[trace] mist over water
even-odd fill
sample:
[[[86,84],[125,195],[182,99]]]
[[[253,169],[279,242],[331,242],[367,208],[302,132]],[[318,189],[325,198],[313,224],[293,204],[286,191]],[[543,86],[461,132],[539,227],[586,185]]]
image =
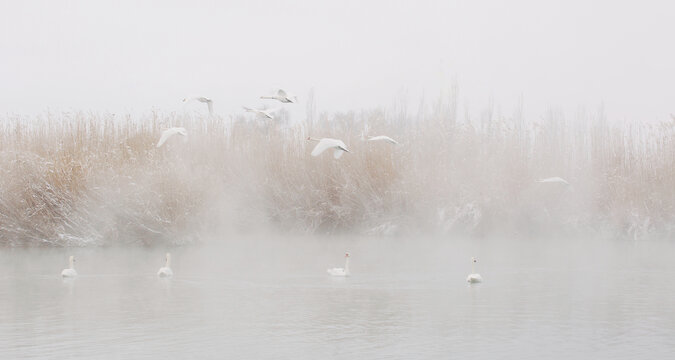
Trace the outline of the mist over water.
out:
[[[135,357],[220,358],[224,356],[267,358],[292,357],[301,358],[436,358],[440,357],[509,358],[622,358],[668,357],[675,345],[671,334],[675,319],[670,300],[675,294],[675,267],[670,259],[674,244],[665,241],[636,244],[580,239],[562,241],[503,239],[420,238],[395,241],[378,237],[287,238],[270,236],[222,238],[217,245],[172,248],[174,276],[171,280],[158,279],[154,273],[163,262],[163,249],[138,248],[18,249],[2,252],[0,285],[0,342],[6,357],[97,358]],[[340,266],[346,248],[352,256],[352,277],[334,278],[325,275],[325,267]],[[57,276],[70,252],[77,256],[79,278],[64,281]],[[479,256],[478,269],[486,281],[469,287],[463,279],[470,272],[470,255]]]

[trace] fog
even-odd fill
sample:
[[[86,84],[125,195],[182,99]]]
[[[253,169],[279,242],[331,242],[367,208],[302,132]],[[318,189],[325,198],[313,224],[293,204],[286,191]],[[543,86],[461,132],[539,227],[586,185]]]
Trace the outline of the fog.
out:
[[[486,359],[498,357],[517,358],[667,358],[675,346],[671,335],[675,318],[670,302],[674,293],[672,244],[655,242],[639,245],[578,238],[558,242],[504,241],[416,238],[393,242],[384,238],[327,238],[223,237],[218,244],[172,248],[174,278],[158,279],[154,273],[164,260],[163,249],[141,247],[21,249],[0,252],[0,336],[0,343],[6,356],[14,358],[220,358],[224,356],[254,358],[373,358],[440,358],[448,355]],[[325,267],[339,265],[345,248],[352,254],[352,277],[342,278],[327,277]],[[470,270],[469,254],[479,256],[478,270],[485,277],[485,283],[467,286],[464,277]],[[58,273],[70,253],[76,255],[78,278],[59,280]]]
[[[333,112],[384,107],[403,102],[417,106],[422,97],[433,98],[454,83],[460,84],[460,112],[475,116],[493,103],[505,114],[512,114],[522,101],[525,117],[535,119],[551,108],[560,110],[572,118],[579,108],[596,109],[602,105],[611,120],[653,121],[666,120],[673,111],[675,49],[671,45],[675,25],[670,17],[675,5],[666,1],[627,2],[603,1],[515,1],[343,1],[336,3],[319,3],[312,1],[203,1],[187,3],[181,1],[93,3],[86,1],[43,1],[3,2],[0,6],[0,79],[2,114],[32,114],[67,111],[86,111],[118,113],[146,113],[153,109],[168,111],[194,111],[179,101],[189,95],[211,96],[220,115],[240,113],[242,105],[256,105],[258,96],[277,86],[296,92],[303,101],[313,88],[319,111]],[[298,118],[304,118],[304,108],[294,109]]]
[[[144,2],[32,1],[0,2],[0,356],[12,358],[408,358],[666,358],[674,352],[675,297],[675,127],[674,6],[671,2],[553,1],[241,1]],[[296,104],[259,99],[282,88],[298,96]],[[311,138],[338,138],[340,146],[317,154]],[[244,112],[243,106],[277,111],[265,117]],[[200,96],[212,98],[213,114],[203,102],[182,100]],[[177,134],[159,141],[169,127]],[[370,141],[379,134],[396,141]]]
[[[445,1],[316,4],[312,2],[184,2],[94,4],[83,1],[33,1],[1,4],[0,129],[0,190],[4,220],[0,227],[0,241],[5,244],[100,244],[116,238],[145,243],[190,243],[227,229],[265,229],[298,233],[402,234],[420,232],[486,235],[501,231],[528,236],[551,228],[631,239],[668,236],[673,233],[672,196],[674,129],[672,110],[675,51],[669,44],[674,30],[669,3],[617,4],[613,2]],[[354,152],[340,161],[308,157],[307,135],[342,139]],[[299,96],[297,104],[286,104],[275,120],[267,123],[244,112],[243,106],[269,108],[279,103],[259,99],[281,87]],[[172,126],[185,126],[190,140],[182,146],[172,140],[164,148],[153,148],[162,130]],[[367,134],[394,136],[403,145],[391,148],[361,141]],[[180,101],[197,95],[213,99],[214,115],[209,115],[203,103]],[[538,178],[563,177],[571,186],[537,183]]]

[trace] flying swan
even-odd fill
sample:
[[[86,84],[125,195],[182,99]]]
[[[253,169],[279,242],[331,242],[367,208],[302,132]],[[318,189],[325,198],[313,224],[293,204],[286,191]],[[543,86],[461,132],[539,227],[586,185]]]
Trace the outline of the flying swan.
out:
[[[251,112],[269,119],[274,119],[273,113],[277,112],[281,108],[270,109],[266,109],[262,110],[258,109],[250,108],[244,106],[243,108],[244,108],[246,112]]]
[[[169,138],[176,134],[182,135],[183,136],[187,136],[187,132],[185,128],[181,127],[174,127],[163,131],[161,136],[156,146],[158,148],[162,146]]]
[[[259,98],[264,99],[272,99],[277,100],[283,103],[296,103],[297,101],[297,96],[289,94],[285,91],[282,89],[278,89],[277,93],[274,95],[262,96]]]
[[[213,102],[211,99],[204,97],[194,97],[192,98],[185,98],[184,97],[183,102],[197,101],[207,104],[209,113],[211,115],[213,115]]]
[[[344,152],[350,152],[346,147],[343,141],[335,139],[327,138],[318,139],[310,137],[306,140],[311,141],[319,142],[314,148],[310,154],[315,157],[319,155],[327,149],[331,148],[335,149],[334,156],[335,159],[339,159]]]

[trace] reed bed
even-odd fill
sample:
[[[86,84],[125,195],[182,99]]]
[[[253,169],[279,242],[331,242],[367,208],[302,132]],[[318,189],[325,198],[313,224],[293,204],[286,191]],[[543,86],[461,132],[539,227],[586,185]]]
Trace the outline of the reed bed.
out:
[[[295,234],[326,234],[340,232],[379,235],[417,236],[421,234],[480,236],[495,234],[533,237],[560,234],[604,235],[637,241],[651,237],[672,237],[675,233],[675,120],[655,125],[609,123],[600,111],[577,114],[571,121],[553,110],[531,123],[517,114],[501,117],[489,109],[475,118],[457,115],[456,100],[450,96],[410,116],[405,108],[317,115],[310,104],[307,120],[291,120],[284,111],[278,120],[154,113],[138,118],[91,113],[46,114],[38,118],[8,117],[0,120],[0,244],[6,246],[81,246],[90,245],[190,243],[264,229]],[[308,136],[341,138],[352,151],[336,161],[328,152],[317,158],[309,156],[313,145],[305,140]],[[161,148],[154,147],[163,128],[183,125],[189,132],[187,143],[175,136]],[[402,142],[399,146],[361,140],[365,128],[370,135],[386,134]],[[536,178],[563,176],[571,185],[537,183]]]

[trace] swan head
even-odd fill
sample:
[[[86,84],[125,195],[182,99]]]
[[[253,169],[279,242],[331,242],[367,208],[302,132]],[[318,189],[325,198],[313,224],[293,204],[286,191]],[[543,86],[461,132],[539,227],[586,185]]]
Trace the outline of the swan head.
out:
[[[474,257],[471,258],[471,259],[473,263],[477,263],[477,259]]]
[[[347,258],[351,256],[350,255],[347,251],[345,254],[346,259]]]

